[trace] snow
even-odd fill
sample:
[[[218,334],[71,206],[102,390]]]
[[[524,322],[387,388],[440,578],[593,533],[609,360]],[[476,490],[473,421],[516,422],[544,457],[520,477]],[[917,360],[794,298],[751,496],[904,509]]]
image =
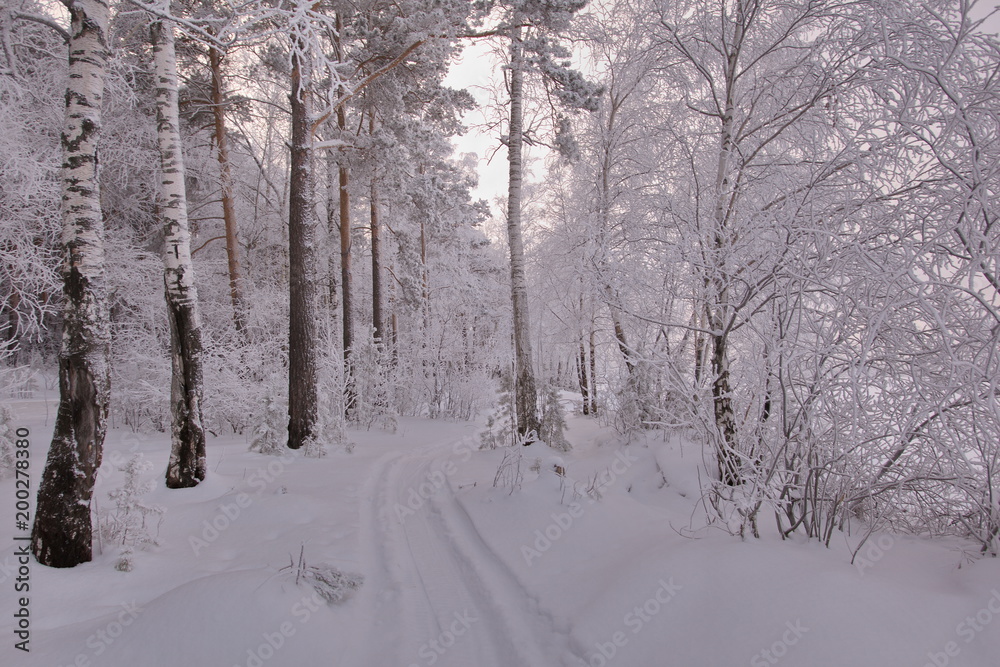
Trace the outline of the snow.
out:
[[[161,480],[169,452],[167,434],[140,435],[111,430],[95,496],[101,509],[112,507],[107,494],[125,481],[120,465],[138,452],[154,464],[147,477],[157,483],[142,501],[166,509],[153,547],[135,550],[132,572],[115,570],[119,547],[105,543],[93,562],[65,571],[31,564],[31,653],[14,650],[14,544],[0,549],[1,665],[259,667],[329,665],[349,667],[415,666],[731,666],[995,665],[1000,649],[1000,562],[967,558],[960,542],[875,533],[850,562],[863,528],[835,537],[830,548],[801,540],[783,540],[762,520],[762,538],[743,541],[708,523],[699,497],[698,474],[705,475],[698,447],[678,435],[654,433],[627,442],[592,418],[569,417],[571,452],[557,453],[539,444],[524,448],[519,489],[492,486],[504,450],[478,450],[477,424],[400,419],[396,432],[352,431],[353,454],[336,448],[319,460],[292,453],[277,457],[248,452],[246,436],[209,438],[209,477],[195,489],[167,490]],[[365,577],[362,586],[344,602],[329,605],[287,568],[301,552],[309,567],[324,564]],[[37,485],[55,412],[51,402],[11,401],[17,424],[30,428],[32,485]],[[13,526],[14,480],[0,481],[0,521]]]

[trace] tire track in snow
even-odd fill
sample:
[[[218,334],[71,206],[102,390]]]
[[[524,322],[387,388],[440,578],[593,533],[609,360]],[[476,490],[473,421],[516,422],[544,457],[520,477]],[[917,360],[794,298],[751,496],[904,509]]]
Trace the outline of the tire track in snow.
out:
[[[456,555],[464,561],[467,568],[490,594],[489,598],[503,618],[503,624],[513,635],[528,640],[523,644],[530,652],[530,659],[521,663],[531,665],[575,667],[588,664],[580,656],[584,649],[572,638],[568,627],[558,628],[553,616],[540,607],[537,599],[524,587],[516,576],[484,540],[471,517],[455,496],[450,478],[445,490],[431,501],[441,525],[439,535],[442,540],[450,543]]]
[[[411,491],[422,487],[448,458],[441,451],[454,452],[459,443],[426,447],[402,454],[390,454],[379,459],[361,497],[362,555],[371,566],[359,601],[361,616],[372,620],[367,632],[359,633],[360,645],[356,644],[343,664],[361,667],[420,667],[434,665],[442,667],[537,667],[574,666],[586,663],[572,652],[567,631],[555,632],[552,621],[481,538],[470,517],[456,500],[450,482],[435,485],[435,490],[416,511],[401,513],[397,508],[408,508]]]

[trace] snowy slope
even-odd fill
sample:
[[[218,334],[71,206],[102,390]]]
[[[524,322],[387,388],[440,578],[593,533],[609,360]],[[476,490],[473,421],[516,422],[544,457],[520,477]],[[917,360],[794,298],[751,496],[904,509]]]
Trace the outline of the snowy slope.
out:
[[[354,453],[337,452],[318,460],[294,455],[278,458],[247,453],[244,437],[214,438],[209,444],[209,479],[196,489],[169,491],[159,481],[168,456],[165,438],[112,431],[96,496],[101,504],[123,478],[113,465],[140,451],[152,462],[157,486],[145,499],[166,508],[156,547],[138,553],[132,573],[114,570],[118,550],[111,544],[93,562],[65,572],[31,564],[31,653],[14,650],[14,545],[2,543],[0,568],[0,665],[255,667],[333,665],[348,667],[621,665],[630,666],[830,665],[993,666],[1000,654],[1000,562],[968,562],[958,543],[873,535],[853,566],[849,560],[860,535],[836,537],[831,548],[769,536],[744,542],[706,524],[698,498],[699,450],[677,437],[653,437],[627,444],[591,419],[570,418],[573,451],[563,455],[534,444],[522,453],[519,490],[493,484],[505,452],[477,450],[476,425],[402,419],[397,433],[353,432]],[[283,569],[302,549],[308,564],[326,563],[366,577],[363,586],[347,602],[329,606]],[[15,403],[19,423],[31,429],[33,478],[40,476],[54,409],[40,400]],[[13,480],[0,481],[0,521],[13,526]]]

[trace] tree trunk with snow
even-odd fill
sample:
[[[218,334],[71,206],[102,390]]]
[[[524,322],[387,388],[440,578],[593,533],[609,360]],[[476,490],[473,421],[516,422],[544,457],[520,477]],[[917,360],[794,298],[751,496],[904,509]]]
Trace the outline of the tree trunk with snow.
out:
[[[523,122],[523,79],[525,66],[522,48],[520,29],[514,29],[511,40],[510,90],[510,118],[508,143],[509,176],[507,228],[511,265],[511,286],[513,313],[515,364],[515,408],[518,433],[523,436],[533,433],[537,434],[540,425],[537,404],[537,397],[530,332],[529,312],[521,218]]]
[[[596,346],[597,333],[594,329],[594,323],[591,319],[590,326],[590,414],[597,415],[597,344]]]
[[[205,436],[202,415],[202,342],[200,314],[191,258],[183,156],[178,117],[178,93],[173,25],[164,21],[154,19],[150,29],[155,65],[157,131],[161,165],[159,207],[164,223],[164,283],[171,343],[172,378],[171,385],[171,452],[166,473],[166,485],[170,488],[183,488],[195,486],[206,477]]]
[[[731,313],[729,302],[729,277],[726,266],[728,253],[732,244],[728,224],[733,194],[733,184],[730,177],[734,146],[735,87],[737,83],[739,57],[743,46],[745,17],[743,2],[737,2],[733,37],[726,56],[724,109],[721,120],[717,173],[714,186],[715,202],[713,237],[711,241],[707,280],[708,293],[707,320],[710,329],[713,409],[718,438],[718,457],[721,481],[728,485],[740,484],[740,463],[736,447],[737,431],[730,382],[728,343],[728,330]]]
[[[370,184],[370,222],[372,269],[372,323],[375,341],[380,341],[384,338],[382,307],[382,250],[378,200],[377,175],[373,166]],[[369,118],[369,133],[374,137],[375,125],[374,111]]]
[[[353,291],[352,274],[352,248],[349,186],[350,174],[345,155],[342,151],[338,169],[339,193],[339,226],[341,273],[341,296],[343,337],[345,417],[351,416],[355,409],[357,397],[353,376],[351,357],[354,345],[353,306],[352,295]],[[339,36],[343,30],[341,15],[337,13],[336,20],[337,37],[335,42],[337,61],[344,62],[344,53]],[[341,137],[345,137],[347,130],[346,111],[343,104],[337,108],[337,122]],[[338,97],[344,95],[345,91],[342,86],[338,91]]]
[[[577,362],[578,377],[582,400],[582,411],[585,416],[590,414],[590,397],[588,384],[587,354],[583,335],[581,334],[579,340],[579,356]]]
[[[318,435],[318,390],[316,280],[316,233],[317,221],[313,206],[312,155],[308,97],[309,66],[304,57],[305,45],[299,43],[293,47],[290,102],[292,114],[289,197],[289,397],[288,447],[297,450]]]
[[[339,194],[339,224],[341,279],[341,296],[343,337],[345,403],[345,417],[353,414],[357,399],[354,382],[351,356],[354,348],[352,260],[352,247],[349,185],[350,181],[349,169],[342,157],[338,170]],[[339,126],[342,132],[346,131],[346,113],[342,106],[337,113]]]
[[[106,297],[104,257],[104,226],[99,193],[97,145],[101,134],[101,108],[107,52],[108,3],[104,0],[64,0],[71,16],[65,126],[61,138],[63,153],[62,180],[64,320],[59,366],[60,401],[51,444],[39,488],[31,542],[32,552],[41,564],[57,567],[71,567],[92,560],[91,499],[105,439],[110,389],[110,336]]]
[[[220,195],[223,212],[230,291],[234,324],[239,334],[246,336],[246,307],[236,215],[225,116],[225,99],[222,68],[223,53],[212,45],[209,49],[209,58],[212,80],[211,85],[212,107],[217,156],[220,169]]]

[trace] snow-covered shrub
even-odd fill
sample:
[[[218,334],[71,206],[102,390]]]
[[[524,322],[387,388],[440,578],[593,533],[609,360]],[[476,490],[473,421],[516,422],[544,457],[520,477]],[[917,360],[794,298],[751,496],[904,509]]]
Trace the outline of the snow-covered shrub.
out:
[[[349,421],[370,430],[374,426],[387,431],[394,432],[397,426],[397,413],[393,403],[395,382],[392,376],[392,364],[391,355],[382,344],[376,342],[372,336],[372,329],[368,334],[356,344],[350,356],[352,387],[354,398],[353,404],[348,413]]]
[[[7,397],[17,399],[29,399],[34,397],[34,392],[38,390],[41,373],[39,366],[43,363],[41,359],[35,358],[30,365],[21,365],[8,368],[0,368],[0,385],[5,386],[7,390]]]
[[[152,464],[140,453],[136,453],[124,464],[117,469],[125,473],[124,485],[114,489],[107,494],[114,504],[113,508],[98,512],[98,527],[101,537],[110,543],[119,544],[123,547],[116,565],[118,570],[128,571],[132,569],[135,549],[143,549],[156,544],[156,535],[163,517],[164,509],[144,502],[143,496],[153,489],[156,484],[151,480],[142,481],[142,474],[152,468]]]
[[[265,395],[265,403],[264,412],[254,431],[249,450],[267,455],[279,455],[285,451],[287,440],[287,408],[284,400],[271,393]]]
[[[109,235],[107,261],[112,339],[111,388],[111,425],[124,424],[134,432],[167,431],[170,423],[169,407],[171,375],[169,355],[169,336],[163,292],[162,262],[157,255],[132,247],[121,238]]]
[[[323,455],[331,449],[343,448],[348,453],[353,452],[354,444],[350,439],[344,417],[345,409],[345,391],[343,367],[338,354],[327,354],[320,358],[318,395],[319,401],[319,420],[317,444],[323,447],[305,452],[307,456]]]
[[[307,438],[302,447],[303,455],[308,458],[324,458],[328,453],[328,448],[321,438]]]
[[[14,417],[12,411],[8,405],[4,404],[0,404],[0,479],[6,478],[12,475],[15,467],[15,453],[14,440],[16,439],[15,432],[15,428],[13,424]]]
[[[560,390],[556,385],[547,383],[541,388],[540,394],[542,409],[538,437],[549,446],[554,449],[565,452],[571,449],[570,444],[565,437],[566,424],[563,407],[560,401]]]
[[[363,583],[363,576],[359,574],[346,573],[332,565],[323,563],[316,565],[308,565],[304,557],[304,544],[300,549],[300,553],[298,561],[291,560],[290,564],[282,569],[288,576],[293,577],[296,585],[306,585],[310,587],[323,599],[329,604],[334,604],[342,602],[349,598]]]
[[[503,458],[496,472],[493,484],[494,488],[507,488],[511,494],[520,489],[524,476],[524,469],[526,465],[531,466],[526,461],[524,453],[524,445],[537,440],[537,435],[532,432],[517,439],[516,443],[505,451]]]
[[[268,393],[285,383],[286,355],[274,352],[281,349],[281,341],[276,337],[261,334],[248,341],[242,339],[229,320],[224,319],[226,325],[217,330],[206,326],[203,331],[204,341],[204,384],[203,417],[207,429],[216,434],[228,432],[241,434],[256,427],[260,421],[260,413],[247,407],[264,405]]]
[[[497,406],[493,414],[488,416],[486,424],[487,429],[480,434],[481,449],[492,449],[514,445],[518,439],[514,425],[515,399],[510,376],[506,374],[501,380],[503,388],[497,397]]]

